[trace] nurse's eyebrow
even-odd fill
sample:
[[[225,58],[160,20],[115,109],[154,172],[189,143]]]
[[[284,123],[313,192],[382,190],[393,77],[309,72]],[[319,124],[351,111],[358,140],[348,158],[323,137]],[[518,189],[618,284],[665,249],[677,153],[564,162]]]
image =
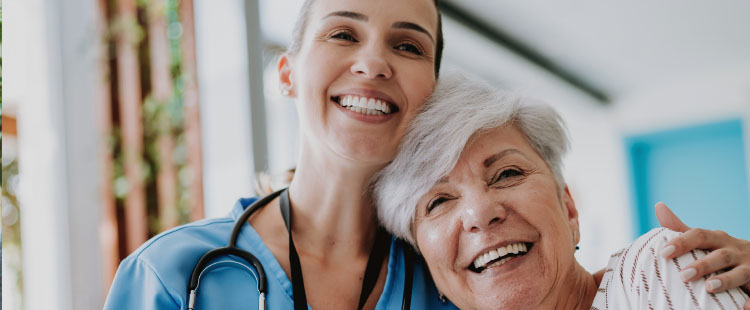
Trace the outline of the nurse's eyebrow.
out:
[[[322,19],[326,19],[332,17],[343,17],[365,22],[369,20],[368,16],[360,13],[349,11],[337,11],[329,13]],[[392,23],[392,28],[401,29],[414,30],[426,34],[434,43],[434,39],[430,33],[423,27],[411,22],[401,21]]]
[[[444,183],[447,183],[449,181],[449,177],[447,176],[445,176],[441,178],[435,182],[435,186],[436,185]]]
[[[414,23],[401,21],[399,22],[395,22],[392,24],[392,28],[413,30],[424,33],[425,34],[434,42],[434,40],[432,36],[427,30],[420,26]]]
[[[502,151],[491,156],[484,160],[484,166],[485,168],[490,166],[495,162],[505,156],[516,153],[522,155],[523,155],[521,152],[515,149],[509,149]]]
[[[368,21],[368,17],[365,15],[360,13],[349,11],[336,11],[326,15],[323,19],[329,18],[332,17],[342,17],[349,18],[360,21],[364,21],[364,22]]]

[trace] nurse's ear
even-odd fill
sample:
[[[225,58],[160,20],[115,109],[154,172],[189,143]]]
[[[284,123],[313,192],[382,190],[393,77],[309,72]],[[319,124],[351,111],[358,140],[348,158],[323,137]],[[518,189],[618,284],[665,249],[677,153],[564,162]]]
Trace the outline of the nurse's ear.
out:
[[[284,96],[292,98],[296,98],[296,95],[294,91],[294,85],[292,77],[292,73],[290,61],[290,57],[287,53],[283,53],[279,58],[277,66],[277,70],[279,75],[279,83],[281,92]]]

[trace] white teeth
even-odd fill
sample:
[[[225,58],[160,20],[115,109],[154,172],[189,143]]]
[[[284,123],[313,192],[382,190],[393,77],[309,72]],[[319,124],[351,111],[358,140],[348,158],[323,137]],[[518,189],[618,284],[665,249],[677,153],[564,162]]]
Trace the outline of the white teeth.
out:
[[[351,95],[348,95],[340,97],[339,104],[344,107],[355,112],[360,113],[367,115],[377,115],[388,114],[390,113],[390,109],[389,105],[385,102],[379,99],[363,97]]]
[[[478,269],[485,266],[489,262],[505,256],[509,254],[527,253],[527,249],[526,244],[522,243],[518,243],[514,244],[511,244],[491,250],[481,255],[475,259],[474,263],[474,267]],[[495,262],[491,266],[501,265],[508,261],[511,257],[507,257]]]
[[[504,258],[488,266],[488,268],[491,267],[497,266],[501,265],[505,263],[512,258],[508,257],[506,258]]]
[[[499,257],[498,251],[496,250],[492,250],[489,252],[490,260],[493,260]]]

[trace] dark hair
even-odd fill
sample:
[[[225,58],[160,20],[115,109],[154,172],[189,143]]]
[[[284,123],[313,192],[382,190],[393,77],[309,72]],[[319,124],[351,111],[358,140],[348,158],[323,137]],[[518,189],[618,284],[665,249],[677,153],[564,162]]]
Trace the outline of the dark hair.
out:
[[[294,27],[292,41],[287,51],[292,55],[296,54],[300,50],[302,43],[305,29],[307,25],[309,15],[313,0],[305,0],[300,10]],[[439,0],[434,0],[434,3],[437,9],[438,15],[437,14],[438,23],[435,58],[435,77],[437,78],[439,74],[441,62],[442,53],[444,45],[442,26],[442,17],[441,19]]]

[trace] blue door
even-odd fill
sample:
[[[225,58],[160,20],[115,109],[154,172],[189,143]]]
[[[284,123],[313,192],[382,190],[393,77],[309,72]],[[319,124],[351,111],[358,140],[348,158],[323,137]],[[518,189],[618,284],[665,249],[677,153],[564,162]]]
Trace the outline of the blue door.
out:
[[[746,154],[741,120],[730,120],[626,138],[626,146],[629,153],[631,173],[631,187],[634,204],[635,232],[639,235],[659,225],[653,211],[654,204],[663,200],[688,226],[723,230],[736,237],[750,240],[750,188],[748,184],[747,167],[748,158]]]

